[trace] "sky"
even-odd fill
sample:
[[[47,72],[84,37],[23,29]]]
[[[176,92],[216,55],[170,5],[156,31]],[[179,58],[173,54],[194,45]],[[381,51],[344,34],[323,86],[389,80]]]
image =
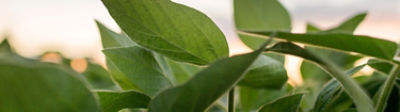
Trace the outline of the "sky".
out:
[[[101,60],[101,45],[98,31],[94,21],[96,19],[102,22],[116,31],[120,31],[118,27],[110,16],[100,0],[0,0],[0,35],[8,35],[12,37],[10,41],[14,44],[18,53],[28,57],[35,56],[47,51],[60,51],[67,56],[75,58],[90,57],[94,57]],[[294,23],[293,32],[304,32],[305,23],[310,22],[322,28],[328,28],[336,25],[348,17],[357,13],[364,12],[368,12],[369,14],[366,19],[357,30],[355,34],[369,35],[394,41],[400,41],[400,0],[296,0],[280,0],[281,3],[288,9]],[[226,36],[230,46],[232,53],[248,51],[238,39],[234,31],[233,13],[232,0],[173,0],[173,1],[187,5],[203,12],[211,18],[222,30]]]
[[[7,34],[10,38],[10,42],[21,55],[29,57],[37,56],[47,51],[58,51],[70,58],[77,58],[90,57],[102,63],[104,62],[104,57],[101,52],[101,46],[99,33],[94,21],[95,19],[100,21],[115,31],[119,31],[119,28],[110,16],[100,0],[0,0],[0,37]],[[304,32],[306,23],[310,22],[324,29],[338,25],[342,21],[355,14],[363,12],[369,12],[366,19],[355,32],[357,34],[368,35],[398,42],[400,41],[400,0],[279,0],[288,10],[292,17],[293,28],[292,32],[300,33]],[[229,45],[232,54],[247,52],[250,51],[238,39],[234,29],[232,0],[173,0],[173,1],[187,5],[201,11],[211,18],[223,32],[227,38]],[[300,63],[299,59],[290,57],[289,63]],[[297,64],[288,64],[295,67]]]

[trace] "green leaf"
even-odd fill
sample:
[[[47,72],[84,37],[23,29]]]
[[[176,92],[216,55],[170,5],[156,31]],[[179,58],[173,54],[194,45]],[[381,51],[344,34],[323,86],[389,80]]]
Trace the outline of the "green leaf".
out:
[[[236,27],[241,30],[262,31],[290,31],[291,27],[291,23],[290,16],[286,9],[280,4],[278,0],[234,0],[234,15]],[[257,47],[261,45],[260,43]]]
[[[225,58],[215,62],[205,69],[198,73],[188,81],[182,85],[168,89],[164,91],[157,96],[151,101],[149,109],[150,112],[161,112],[159,111],[168,112],[198,112],[203,111],[209,107],[212,103],[233,87],[244,75],[248,69],[257,58],[262,52],[265,48],[266,44],[270,43],[272,41],[269,41],[258,50],[247,54]]]
[[[299,34],[283,32],[276,32],[276,37],[282,39],[308,44],[336,49],[345,51],[354,52],[375,57],[388,60],[392,60],[396,52],[397,48],[396,43],[390,41],[374,38],[373,37],[356,35],[336,33],[317,33],[303,34]],[[256,35],[260,38],[268,39],[265,37],[273,33],[271,32],[253,32],[249,33],[241,32],[241,33],[249,35]]]
[[[107,49],[103,50],[104,53],[110,61],[116,68],[114,68],[121,72],[123,79],[128,79],[128,82],[124,82],[135,87],[130,89],[135,89],[144,93],[149,96],[153,97],[159,92],[163,90],[172,86],[172,84],[162,71],[160,67],[154,58],[152,53],[142,48],[135,46],[131,47]]]
[[[323,32],[337,32],[353,34],[353,33],[355,30],[359,25],[365,18],[367,15],[367,13],[365,12],[363,13],[361,13],[354,16],[347,20],[340,25],[334,28],[330,29],[326,31]]]
[[[13,50],[9,43],[7,38],[6,38],[1,42],[0,43],[0,56],[7,55],[5,54],[13,53]]]
[[[147,108],[147,106],[151,99],[150,97],[138,92],[132,91],[117,92],[109,91],[99,91],[95,93],[99,94],[98,95],[100,100],[101,106],[103,112],[116,112],[123,109],[128,108]]]
[[[343,90],[340,84],[337,80],[333,79],[326,84],[320,92],[314,105],[313,112],[324,112],[327,106],[334,102],[337,98],[339,98],[343,91]],[[355,67],[349,70],[348,70],[346,74],[350,76],[361,70],[365,65],[362,65]]]
[[[119,25],[129,36],[133,40],[138,44],[170,58],[174,60],[203,65],[228,56],[229,54],[227,43],[223,34],[213,22],[205,15],[198,11],[183,5],[174,3],[168,0],[102,0],[111,15]]]
[[[169,59],[166,59],[169,66],[170,67],[172,72],[173,72],[174,76],[175,79],[177,84],[182,84],[188,80],[194,75],[202,69],[205,67],[195,65],[188,63],[177,62]]]
[[[88,60],[87,61],[87,69],[82,73],[88,81],[92,86],[95,89],[117,89],[116,86],[112,80],[109,74],[103,67]]]
[[[286,70],[283,65],[278,61],[274,59],[264,55],[261,55],[254,63],[244,77],[239,83],[239,85],[252,87],[259,88],[265,88],[278,89],[282,87],[286,82],[288,79],[287,75]]]
[[[303,94],[294,94],[296,95],[292,95],[280,98],[275,101],[265,105],[264,106],[260,108],[259,112],[298,112],[300,105],[300,104]]]
[[[99,108],[94,96],[93,95],[82,81],[81,77],[76,73],[71,70],[55,64],[43,63],[18,57],[2,57],[0,60],[0,111],[3,112],[100,112]]]
[[[317,63],[331,74],[332,78],[333,77],[340,82],[343,87],[345,91],[351,98],[355,103],[357,107],[357,110],[364,112],[372,112],[374,111],[374,107],[372,101],[362,88],[349,76],[345,74],[341,68],[324,57],[322,57],[313,53],[294,44],[281,42],[273,46],[272,48],[268,49],[268,51],[272,51],[281,53],[290,54],[301,57],[308,60],[313,61]]]
[[[275,100],[275,99],[286,95],[286,93],[282,90],[264,89],[254,88],[242,86],[240,86],[239,89],[239,100],[241,101],[237,101],[240,103],[240,112],[251,112],[255,111],[261,107],[262,105],[272,101]]]
[[[122,34],[117,33],[111,30],[98,21],[96,19],[96,23],[100,32],[102,44],[104,49],[108,48],[119,47],[128,47],[136,45],[136,43],[135,43],[128,37]]]
[[[291,31],[291,23],[290,16],[286,9],[280,4],[278,0],[234,0],[234,16],[236,28],[240,30],[261,31]],[[262,45],[265,40],[261,38],[256,37],[249,35],[245,35],[239,34],[240,38],[244,44],[253,49],[258,49],[259,46]]]
[[[368,65],[369,66],[374,69],[385,74],[389,74],[393,67],[393,64],[392,64],[388,62],[375,59],[371,59],[367,61]]]

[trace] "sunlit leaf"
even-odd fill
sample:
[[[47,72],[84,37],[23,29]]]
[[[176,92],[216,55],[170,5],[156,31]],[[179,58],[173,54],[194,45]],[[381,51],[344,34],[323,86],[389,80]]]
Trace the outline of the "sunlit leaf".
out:
[[[227,57],[229,53],[227,43],[222,32],[218,28],[207,16],[198,11],[183,5],[172,2],[168,0],[102,0],[111,15],[119,25],[129,36],[133,40],[140,45],[175,60],[197,64],[207,64],[223,57]]]

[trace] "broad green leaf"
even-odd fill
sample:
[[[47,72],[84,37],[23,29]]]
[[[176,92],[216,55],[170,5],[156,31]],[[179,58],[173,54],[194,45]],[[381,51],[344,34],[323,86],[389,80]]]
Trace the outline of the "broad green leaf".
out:
[[[150,104],[149,111],[152,112],[198,112],[206,110],[211,104],[219,98],[225,93],[233,87],[244,75],[248,69],[264,50],[266,45],[272,41],[268,41],[267,43],[262,46],[258,50],[251,53],[246,54],[222,59],[212,64],[208,67],[199,72],[193,77],[188,81],[182,85],[176,87],[170,88],[162,92],[154,98]]]
[[[139,47],[128,37],[122,34],[115,33],[103,25],[101,23],[97,22],[101,35],[103,47],[107,50],[111,50],[110,48],[114,49],[120,53],[126,54],[120,56],[124,56],[129,60],[118,60],[119,56],[115,54],[113,58],[106,55],[107,66],[113,79],[114,79],[123,90],[130,90],[132,89],[144,92],[145,93],[150,96],[155,94],[164,88],[171,86],[168,72],[165,72],[166,68],[159,62],[163,61],[163,57]],[[146,77],[146,80],[142,80],[137,77]],[[136,57],[128,57],[133,54]],[[158,80],[162,80],[159,82],[153,82]],[[115,64],[119,62],[119,65]],[[136,68],[139,71],[135,71]],[[149,66],[142,66],[147,65]],[[142,81],[135,81],[140,80]]]
[[[290,31],[291,27],[291,23],[290,16],[286,9],[280,4],[278,0],[234,0],[234,15],[236,27],[241,30],[262,31]],[[260,43],[257,47],[261,45]]]
[[[325,47],[329,48],[358,53],[379,58],[388,60],[392,60],[396,52],[397,48],[396,43],[389,41],[366,36],[355,35],[338,33],[317,33],[303,34],[299,34],[283,32],[253,32],[249,33],[241,32],[241,33],[249,35],[256,35],[261,38],[267,39],[269,34],[275,33],[277,38],[308,44]]]
[[[18,57],[2,57],[0,60],[0,111],[3,112],[100,112],[99,108],[94,96],[93,95],[86,86],[79,75],[71,70],[55,64],[43,63]]]
[[[135,87],[137,90],[142,92],[149,96],[153,97],[159,92],[163,90],[172,86],[172,84],[165,75],[162,71],[156,60],[154,58],[151,52],[137,46],[132,47],[116,48],[107,49],[103,50],[104,53],[110,61],[117,69],[122,73],[118,75],[123,75],[124,79],[128,79],[130,82],[124,82]]]
[[[234,16],[236,28],[240,30],[261,31],[291,31],[291,23],[290,16],[286,9],[280,4],[278,0],[234,0]],[[244,44],[253,49],[258,49],[259,46],[262,45],[265,40],[261,38],[256,37],[249,35],[245,35],[239,34],[240,38]]]
[[[138,92],[132,91],[115,92],[113,91],[98,91],[96,92],[99,97],[100,103],[101,103],[101,107],[103,112],[117,112],[120,110],[127,108],[147,108],[147,106],[151,99],[150,97]]]
[[[95,89],[117,89],[115,84],[114,83],[111,79],[111,78],[109,74],[103,67],[88,60],[87,61],[87,66],[86,70],[82,73],[88,81],[92,86]]]
[[[320,28],[319,28],[316,26],[310,23],[308,23],[306,27],[306,31],[307,33],[316,32],[320,32],[321,31]]]
[[[218,28],[207,16],[198,11],[183,5],[171,2],[170,0],[102,0],[111,15],[123,30],[128,34],[130,38],[138,44],[170,58],[174,60],[204,65],[227,56],[229,53],[227,43],[222,32]]]
[[[274,59],[264,55],[261,55],[253,64],[242,80],[239,83],[239,85],[248,86],[258,88],[263,88],[278,89],[282,87],[286,82],[288,79],[287,75],[286,70],[283,65],[278,61]]]
[[[238,101],[240,105],[239,106],[240,112],[253,112],[260,108],[262,105],[272,101],[275,100],[275,99],[286,95],[286,94],[283,90],[267,89],[252,88],[250,87],[240,86],[239,89],[239,101]]]
[[[374,111],[374,107],[372,101],[360,86],[349,76],[345,74],[341,68],[324,57],[322,57],[311,52],[296,45],[289,42],[282,42],[275,45],[271,48],[266,51],[272,51],[282,53],[289,54],[301,57],[308,60],[313,61],[317,63],[330,73],[331,73],[332,78],[333,77],[340,82],[343,87],[345,91],[351,98],[356,105],[358,111],[367,112],[372,112]]]
[[[324,111],[329,104],[332,103],[338,98],[339,98],[343,91],[343,90],[339,82],[334,79],[332,79],[326,84],[320,92],[314,105],[313,112],[324,112]],[[365,65],[361,65],[347,71],[346,75],[352,75],[361,70]]]
[[[275,101],[265,105],[264,106],[260,108],[259,112],[298,112],[300,105],[300,104],[303,94],[294,94],[296,95],[292,95],[280,98]]]
[[[136,43],[135,43],[128,37],[122,34],[117,33],[111,30],[102,24],[98,21],[96,21],[96,23],[98,27],[101,37],[102,44],[104,49],[108,48],[119,47],[128,47],[136,45]]]

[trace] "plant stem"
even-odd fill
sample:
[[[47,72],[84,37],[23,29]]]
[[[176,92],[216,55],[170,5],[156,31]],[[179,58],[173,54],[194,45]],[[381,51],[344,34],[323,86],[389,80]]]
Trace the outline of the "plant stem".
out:
[[[400,69],[398,65],[396,64],[393,68],[389,75],[384,83],[383,88],[383,90],[379,95],[376,105],[376,112],[384,112],[386,104],[387,101],[392,90],[396,80],[398,74],[400,74]]]
[[[234,102],[235,98],[234,100],[235,91],[234,87],[229,91],[228,100],[228,112],[234,112],[235,108],[234,106]]]

